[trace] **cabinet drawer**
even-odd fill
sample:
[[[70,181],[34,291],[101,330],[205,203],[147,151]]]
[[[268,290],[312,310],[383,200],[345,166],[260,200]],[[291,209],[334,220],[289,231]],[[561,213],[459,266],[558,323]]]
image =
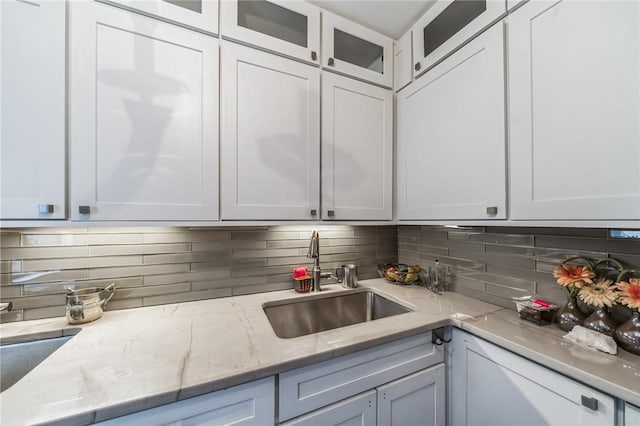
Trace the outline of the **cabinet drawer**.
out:
[[[443,353],[440,346],[433,345],[430,332],[428,332],[330,360],[280,374],[279,398],[280,420],[284,421],[362,392],[443,361]]]
[[[165,405],[99,423],[101,425],[166,425],[216,425],[220,424],[247,425],[260,425],[273,424],[275,417],[275,390],[274,377],[268,377],[263,379]]]
[[[326,426],[352,424],[356,424],[364,426],[376,426],[376,407],[377,393],[374,389],[370,391],[337,403],[282,424],[282,426]]]

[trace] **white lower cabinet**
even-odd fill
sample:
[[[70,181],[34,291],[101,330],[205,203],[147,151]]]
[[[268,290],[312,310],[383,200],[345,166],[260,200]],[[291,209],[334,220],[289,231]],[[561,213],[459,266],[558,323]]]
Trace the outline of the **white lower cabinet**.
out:
[[[234,43],[226,42],[222,45],[221,93],[221,219],[292,220],[319,219],[320,139],[320,74],[317,68]]]
[[[640,425],[640,408],[625,402],[624,417],[624,426],[635,426]]]
[[[399,220],[506,219],[506,179],[504,46],[503,25],[499,22],[397,94],[398,137],[396,169],[397,173],[397,212]]]
[[[342,76],[326,72],[322,77],[322,219],[349,220],[392,220],[393,154],[393,95],[392,91]]]
[[[279,374],[279,419],[286,425],[386,425],[403,426],[426,425],[443,426],[445,422],[445,372],[442,347],[432,344],[431,331],[316,364]]]
[[[226,425],[261,426],[274,424],[275,418],[275,381],[273,376],[263,379],[173,403],[105,421],[98,424],[111,426],[128,425],[161,425]]]
[[[218,219],[218,76],[219,51],[217,39],[200,33],[98,2],[70,2],[70,160],[71,218],[75,220],[213,220]]]
[[[465,425],[510,426],[523,424],[556,426],[577,425],[615,425],[616,409],[614,398],[579,383],[517,355],[460,330],[454,329],[452,342],[449,346],[447,355],[448,383],[448,406],[449,424],[459,426]]]

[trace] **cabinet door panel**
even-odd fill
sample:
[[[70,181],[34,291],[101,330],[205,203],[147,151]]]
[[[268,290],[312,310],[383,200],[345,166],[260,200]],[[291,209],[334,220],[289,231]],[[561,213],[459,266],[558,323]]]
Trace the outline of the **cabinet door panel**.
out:
[[[511,211],[513,219],[586,220],[639,219],[640,215],[640,59],[640,3],[621,1],[574,2],[570,1],[542,2],[530,1],[515,11],[509,21],[509,113]]]
[[[284,426],[376,426],[376,390],[370,391],[334,404],[282,424]]]
[[[640,408],[625,402],[624,421],[625,421],[624,426],[640,425]]]
[[[452,377],[449,382],[452,391],[449,395],[450,405],[450,423],[457,425],[490,425],[495,426],[521,424],[525,418],[527,424],[564,425],[615,425],[616,408],[614,398],[588,387],[496,346],[458,330],[454,330],[452,346],[448,349],[452,355],[449,365]],[[597,400],[597,411],[583,405],[583,398]]]
[[[398,94],[398,156],[397,167],[398,185],[397,198],[399,219],[494,219],[506,217],[506,176],[504,114],[505,109],[504,84],[503,25],[497,24],[465,46]],[[488,207],[497,207],[497,214],[487,212]]]
[[[424,426],[445,426],[445,371],[444,364],[440,365],[424,370],[378,388],[378,426],[413,426],[417,424]]]
[[[412,31],[410,30],[403,35],[400,39],[396,41],[394,48],[394,88],[396,92],[400,90],[410,83],[411,83],[413,78],[412,65]]]
[[[218,211],[218,172],[217,99],[218,41],[208,36],[99,3],[78,3],[73,4],[72,16],[71,89],[71,172],[73,219],[85,220],[216,220]],[[90,215],[80,215],[76,208],[81,205],[90,206]]]
[[[392,171],[393,155],[392,116],[393,100],[392,91],[326,72],[323,76],[322,101],[322,157],[323,219],[332,218],[339,220],[392,220]],[[336,214],[329,218],[327,214],[327,210],[333,210]]]
[[[222,142],[221,147],[222,219],[280,219],[285,220],[312,219],[310,211],[319,207],[319,96],[320,84],[319,71],[313,67],[233,43],[225,43],[222,48],[223,65],[222,72]]]
[[[0,2],[0,182],[0,219],[61,219],[66,217],[65,183],[66,97],[66,3],[61,1],[18,1],[9,0]],[[47,209],[40,213],[39,205],[50,205],[52,212]]]

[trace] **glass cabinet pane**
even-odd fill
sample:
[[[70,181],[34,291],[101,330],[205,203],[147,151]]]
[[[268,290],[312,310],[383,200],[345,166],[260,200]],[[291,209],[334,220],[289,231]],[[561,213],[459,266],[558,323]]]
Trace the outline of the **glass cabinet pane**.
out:
[[[481,14],[487,10],[487,0],[455,0],[423,29],[424,47],[424,58],[432,52]]]
[[[265,0],[238,0],[238,25],[303,47],[307,47],[307,41],[308,25],[306,16],[270,2]]]
[[[162,0],[164,1],[184,8],[197,13],[202,13],[202,0]]]
[[[384,65],[383,47],[347,33],[334,27],[334,55],[336,59],[340,60],[383,74]]]

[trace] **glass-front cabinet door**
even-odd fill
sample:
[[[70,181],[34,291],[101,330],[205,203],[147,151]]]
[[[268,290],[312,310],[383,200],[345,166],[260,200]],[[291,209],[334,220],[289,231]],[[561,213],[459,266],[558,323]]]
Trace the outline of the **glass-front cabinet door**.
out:
[[[104,2],[118,4],[129,9],[137,10],[143,13],[171,22],[194,28],[200,30],[213,34],[218,34],[218,0],[104,0]]]
[[[414,76],[416,77],[438,62],[463,43],[477,35],[499,19],[506,13],[506,2],[502,0],[439,0],[413,25],[413,40]]]
[[[334,14],[323,11],[323,68],[329,70],[348,75],[391,88],[393,84],[393,39]]]
[[[260,0],[222,0],[221,5],[221,33],[224,38],[237,41],[279,54],[319,65],[320,25],[320,9],[304,1]]]

